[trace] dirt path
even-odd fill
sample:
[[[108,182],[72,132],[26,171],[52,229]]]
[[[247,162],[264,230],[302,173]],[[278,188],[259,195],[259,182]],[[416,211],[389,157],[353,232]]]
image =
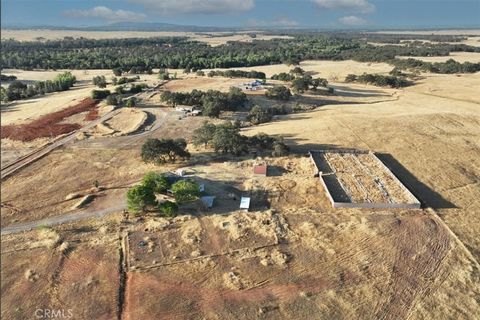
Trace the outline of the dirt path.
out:
[[[94,218],[100,218],[113,213],[122,211],[122,210],[126,209],[126,204],[120,199],[118,199],[118,203],[115,205],[100,209],[89,209],[77,211],[70,212],[56,216],[44,219],[12,225],[2,228],[0,232],[2,235],[27,231],[40,227],[56,225],[61,224],[83,220]]]
[[[22,157],[13,162],[8,164],[1,168],[1,180],[11,175],[22,168],[30,164],[46,155],[55,149],[69,142],[74,140],[78,134],[92,128],[98,124],[111,118],[120,112],[121,109],[117,109],[112,111],[97,119],[91,122],[85,126],[80,129],[69,134],[63,138],[52,143],[48,145]]]

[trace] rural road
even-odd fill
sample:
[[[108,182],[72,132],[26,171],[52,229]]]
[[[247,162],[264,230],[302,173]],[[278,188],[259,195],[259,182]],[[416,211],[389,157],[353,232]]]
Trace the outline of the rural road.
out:
[[[77,134],[85,131],[92,128],[98,124],[111,118],[120,112],[120,108],[111,111],[101,117],[97,119],[92,121],[80,129],[75,131],[60,139],[54,142],[32,152],[6,165],[1,168],[0,179],[2,180],[13,173],[22,168],[39,159],[52,151],[57,148],[76,138]]]
[[[94,218],[100,218],[112,213],[120,212],[126,209],[126,204],[121,201],[118,204],[101,209],[96,209],[76,210],[71,212],[56,216],[34,221],[16,224],[5,227],[0,230],[0,234],[3,235],[22,232],[31,230],[40,227],[45,226],[49,226],[72,222]]]

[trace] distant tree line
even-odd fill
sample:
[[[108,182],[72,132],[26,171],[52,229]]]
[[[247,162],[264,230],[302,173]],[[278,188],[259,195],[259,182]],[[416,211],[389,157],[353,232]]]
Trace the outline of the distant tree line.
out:
[[[2,101],[12,101],[16,100],[25,99],[38,95],[42,95],[46,93],[69,90],[68,89],[73,86],[77,79],[69,72],[65,72],[57,75],[53,80],[39,81],[31,85],[24,84],[23,82],[16,80],[10,83],[6,89],[2,87],[1,88],[0,96]]]
[[[194,89],[189,93],[164,91],[161,95],[161,99],[169,105],[174,106],[179,105],[200,106],[202,109],[202,114],[211,117],[218,117],[221,111],[234,111],[244,106],[247,101],[247,97],[240,89],[232,87],[227,93],[214,90],[202,91]]]
[[[247,78],[262,79],[266,79],[266,74],[263,72],[254,71],[232,70],[221,71],[219,70],[212,70],[207,73],[208,77],[220,76],[232,78]]]
[[[368,44],[366,40],[359,37],[340,34],[304,33],[306,34],[295,34],[292,39],[253,40],[252,42],[233,42],[213,47],[203,43],[191,41],[181,37],[158,38],[104,39],[70,39],[66,40],[21,42],[13,40],[2,40],[1,68],[40,69],[114,69],[118,75],[123,72],[138,73],[151,73],[152,68],[176,68],[194,71],[203,69],[248,67],[280,63],[297,64],[301,61],[310,59],[343,60],[352,59],[357,61],[374,62],[390,62],[397,56],[446,56],[455,51],[480,52],[480,48],[462,44],[430,43],[415,42],[400,46],[396,45],[376,46]]]
[[[411,82],[404,77],[390,75],[370,74],[365,73],[361,75],[350,74],[346,76],[345,82],[356,82],[370,84],[378,86],[386,87],[387,86],[393,88],[399,88],[408,86],[412,84]]]
[[[460,63],[452,59],[450,59],[445,62],[426,62],[419,60],[409,58],[407,59],[396,59],[392,61],[393,65],[400,69],[411,69],[443,74],[464,73],[474,73],[480,71],[480,63],[474,63],[468,62]]]

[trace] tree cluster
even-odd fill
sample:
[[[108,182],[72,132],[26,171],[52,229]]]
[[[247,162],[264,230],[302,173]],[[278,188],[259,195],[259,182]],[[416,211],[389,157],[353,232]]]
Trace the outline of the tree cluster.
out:
[[[246,95],[238,88],[231,87],[228,93],[224,93],[216,90],[200,91],[195,89],[188,93],[164,91],[161,95],[161,100],[172,106],[181,105],[189,105],[191,106],[196,105],[202,107],[202,114],[211,117],[218,117],[221,111],[234,111],[244,106],[247,101]]]
[[[96,76],[92,78],[93,85],[98,86],[100,88],[105,88],[107,86],[107,82],[105,76],[101,75],[103,76]]]
[[[193,144],[197,146],[202,145],[206,147],[211,147],[216,153],[226,153],[238,156],[254,150],[263,153],[267,151],[271,152],[274,156],[278,156],[288,154],[288,148],[281,138],[274,138],[264,134],[259,134],[252,137],[247,137],[240,134],[240,129],[238,124],[229,122],[217,125],[206,122],[199,128],[194,131]]]
[[[42,81],[38,81],[32,85],[26,85],[20,81],[16,80],[10,83],[7,89],[2,89],[1,95],[2,97],[2,101],[11,101],[29,98],[38,95],[42,95],[46,93],[69,90],[68,89],[73,86],[77,79],[69,72],[65,72],[57,75],[53,80]]]
[[[365,73],[361,75],[348,74],[344,81],[348,82],[354,82],[365,83],[385,87],[387,86],[393,88],[398,88],[405,87],[411,85],[411,82],[406,79],[405,77],[401,76],[386,75],[374,74],[369,74]]]
[[[164,216],[173,217],[177,215],[179,208],[178,204],[194,200],[200,196],[200,189],[198,184],[191,180],[180,180],[172,184],[170,182],[165,175],[153,172],[148,172],[143,178],[140,184],[130,188],[127,192],[127,207],[130,212],[137,214],[151,209],[155,209],[161,212]],[[168,190],[171,190],[176,202],[166,201],[159,203],[156,198],[155,194],[166,194]]]

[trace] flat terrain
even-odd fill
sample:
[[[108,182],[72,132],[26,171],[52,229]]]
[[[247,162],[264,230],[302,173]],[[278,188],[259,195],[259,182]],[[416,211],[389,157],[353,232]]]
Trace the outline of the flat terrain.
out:
[[[233,33],[229,32],[214,32],[208,33],[196,32],[150,31],[86,31],[64,30],[40,30],[36,29],[28,30],[20,30],[2,29],[2,39],[8,39],[12,38],[19,41],[52,40],[60,40],[66,37],[96,39],[134,38],[167,37],[186,37],[194,41],[204,42],[213,46],[224,44],[229,41],[251,42],[253,40],[270,40],[276,38],[289,38],[288,36],[276,35],[265,35],[260,31],[254,31]],[[250,33],[256,34],[255,39],[249,36]]]
[[[403,30],[379,31],[375,31],[371,33],[390,34],[398,34],[419,35],[474,35],[479,36],[480,34],[480,30],[478,29],[457,29],[459,30],[451,29],[448,29],[444,30]]]
[[[279,116],[272,122],[241,129],[242,134],[251,135],[262,132],[283,137],[294,153],[289,157],[253,159],[251,155],[235,158],[188,145],[193,158],[187,162],[158,166],[142,163],[138,151],[148,137],[191,139],[193,130],[202,124],[204,117],[186,117],[159,102],[159,92],[141,93],[137,114],[147,113],[149,117],[140,129],[124,136],[87,134],[67,144],[2,181],[2,227],[70,214],[78,199],[70,199],[69,194],[94,194],[94,200],[78,213],[103,217],[46,228],[40,225],[28,232],[2,235],[2,319],[27,319],[39,304],[72,309],[79,319],[114,319],[120,314],[123,319],[414,319],[470,319],[480,311],[480,236],[480,159],[479,73],[455,75],[422,74],[415,85],[402,89],[388,89],[365,85],[343,83],[348,73],[389,73],[392,65],[343,61],[304,61],[300,66],[316,77],[326,77],[337,95],[310,92],[293,98],[286,105],[306,106],[308,111]],[[425,206],[420,210],[381,210],[333,209],[307,156],[308,149],[352,148],[372,150]],[[193,178],[204,184],[208,194],[216,196],[214,209],[206,210],[196,203],[183,207],[181,216],[170,220],[152,215],[141,218],[124,215],[126,189],[149,171],[168,171],[184,167]],[[232,85],[246,80],[178,74],[182,79],[168,82],[161,90],[187,91],[215,89],[225,91]],[[11,124],[60,110],[73,99],[84,98],[75,90],[92,90],[87,81],[71,91],[78,94],[48,108],[58,94],[39,98],[48,110],[28,109],[28,103],[12,111]],[[274,65],[239,69],[263,71],[269,75],[290,70],[292,66]],[[252,102],[266,107],[281,103],[264,98],[262,91],[247,93]],[[272,167],[268,177],[252,175],[254,163],[265,161]],[[254,212],[238,211],[241,195],[252,195]],[[2,155],[31,145],[2,141]],[[126,113],[106,124],[131,129]],[[245,117],[245,111],[225,114],[217,122]],[[16,298],[29,295],[29,303],[19,307]],[[96,179],[104,189],[91,188]],[[92,79],[92,73],[85,76],[85,81]],[[156,82],[154,76],[144,81]]]

